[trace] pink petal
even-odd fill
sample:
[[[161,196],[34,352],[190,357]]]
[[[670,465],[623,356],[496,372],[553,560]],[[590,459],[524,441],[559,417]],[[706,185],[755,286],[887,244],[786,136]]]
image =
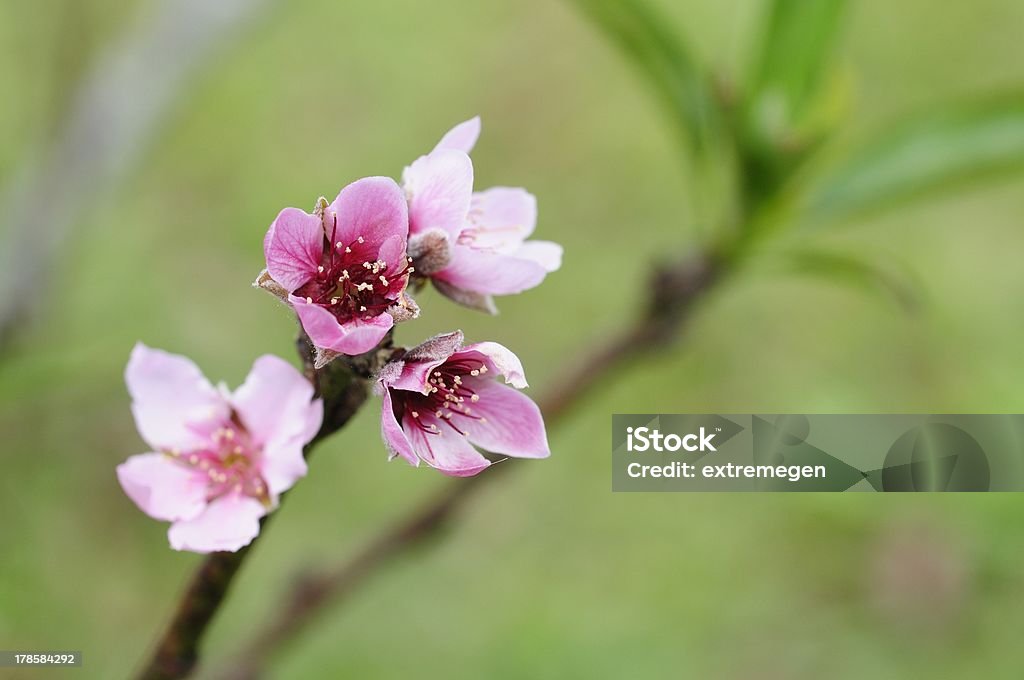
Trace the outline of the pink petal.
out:
[[[312,401],[314,392],[312,384],[297,369],[281,358],[271,355],[263,355],[255,361],[245,381],[233,394],[232,403],[256,444],[261,445],[276,438],[288,440],[308,430],[308,414],[316,408]]]
[[[562,245],[547,241],[531,240],[521,244],[517,250],[512,253],[515,257],[530,260],[540,265],[549,273],[557,270],[561,267],[563,251]]]
[[[450,476],[463,477],[475,475],[490,465],[489,461],[485,458],[467,441],[466,437],[456,432],[438,419],[429,414],[421,414],[420,421],[427,427],[432,423],[441,429],[442,435],[427,435],[415,422],[409,414],[405,417],[404,430],[408,435],[413,447],[419,457],[433,467]]]
[[[394,324],[393,318],[388,314],[381,314],[368,320],[353,320],[340,324],[332,313],[320,306],[308,303],[302,298],[291,295],[289,301],[297,313],[303,327],[315,346],[332,350],[349,355],[358,355],[373,349],[384,337]]]
[[[343,188],[328,210],[336,215],[337,225],[334,240],[349,244],[361,237],[367,242],[379,246],[392,236],[401,237],[403,244],[408,232],[408,209],[404,193],[394,180],[384,177],[368,177],[356,181]]]
[[[386,381],[386,385],[393,388],[427,394],[427,382],[431,371],[442,364],[457,350],[462,346],[464,336],[460,330],[432,337],[407,352],[401,361],[401,370],[393,372]]]
[[[478,360],[485,364],[492,375],[496,373],[505,378],[506,383],[510,384],[519,389],[526,388],[528,385],[522,364],[518,357],[510,350],[497,342],[481,342],[468,345],[457,352],[452,356],[453,360],[460,359]]]
[[[402,173],[406,191],[409,196],[409,232],[415,234],[436,228],[444,230],[454,238],[461,232],[469,211],[472,193],[473,169],[471,161],[464,152],[452,150],[441,150],[419,158]]]
[[[498,295],[518,293],[536,286],[543,281],[547,273],[546,269],[535,261],[503,254],[456,245],[452,250],[452,257],[449,266],[433,277],[463,290],[489,295]]]
[[[324,234],[320,218],[296,208],[286,208],[281,211],[268,230],[264,242],[264,251],[269,275],[279,284],[290,292],[299,288],[316,274],[323,252]]]
[[[377,254],[377,258],[385,262],[386,266],[385,272],[390,279],[397,275],[404,274],[409,265],[406,255],[406,240],[405,236],[394,235],[387,238],[381,245]]]
[[[267,512],[263,504],[253,498],[239,494],[229,494],[212,501],[201,515],[192,519],[175,522],[167,532],[171,546],[176,550],[183,550],[201,553],[220,551],[234,552],[247,545],[258,535],[260,527],[259,519]]]
[[[452,149],[460,151],[467,154],[471,152],[479,136],[481,129],[481,121],[479,115],[455,126],[448,132],[443,137],[434,149],[436,151],[443,149]]]
[[[260,463],[260,473],[268,488],[273,499],[290,488],[300,479],[307,475],[308,469],[304,456],[304,443],[298,437],[288,440],[275,440],[265,446],[263,450],[263,457]]]
[[[126,383],[132,399],[132,409],[139,432],[145,441],[155,449],[166,450],[177,448],[185,450],[201,445],[205,440],[200,431],[205,426],[223,421],[230,416],[229,406],[220,394],[207,380],[196,365],[185,357],[150,348],[139,342],[133,349],[125,374]]]
[[[547,458],[550,454],[543,418],[536,404],[525,395],[512,388],[493,381],[480,380],[471,385],[481,399],[472,405],[473,414],[484,417],[485,421],[462,418],[458,419],[458,426],[466,432],[470,441],[490,452],[525,458]]]
[[[139,508],[148,515],[159,520],[175,520],[190,519],[200,515],[206,506],[207,481],[205,476],[176,463],[162,453],[147,453],[130,457],[117,467],[117,477],[124,491]]]
[[[537,204],[534,196],[522,188],[496,187],[474,194],[472,198],[470,220],[475,227],[472,245],[478,248],[487,248],[506,253],[513,253],[524,240],[534,231],[537,218]]]
[[[308,471],[302,449],[318,431],[322,421],[323,408],[321,400],[313,400],[313,386],[299,371],[282,359],[268,354],[257,359],[244,384],[235,391],[232,400],[236,410],[256,443],[263,446],[263,455],[260,464],[260,471],[272,494],[277,495],[288,489]]]
[[[418,466],[420,459],[414,452],[410,441],[395,417],[390,390],[385,389],[382,396],[381,433],[385,445],[389,452],[392,459],[396,456],[400,456],[414,466]]]

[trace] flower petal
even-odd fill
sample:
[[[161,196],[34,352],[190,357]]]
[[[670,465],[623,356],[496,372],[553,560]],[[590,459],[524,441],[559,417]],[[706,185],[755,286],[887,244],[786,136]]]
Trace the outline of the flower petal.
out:
[[[287,489],[308,472],[303,452],[304,446],[318,431],[322,421],[323,408],[321,400],[313,400],[313,386],[299,371],[282,359],[271,355],[266,355],[257,359],[245,382],[233,395],[232,402],[255,443],[264,447],[259,470],[274,497]]]
[[[155,519],[169,521],[195,518],[206,507],[207,480],[205,476],[176,463],[167,456],[160,453],[146,453],[132,456],[117,467],[117,477],[124,491],[141,510]]]
[[[563,251],[562,245],[547,241],[532,240],[522,243],[513,255],[518,258],[530,260],[539,264],[549,273],[557,270],[561,267]]]
[[[444,149],[416,159],[403,173],[403,180],[409,200],[409,232],[415,234],[436,228],[444,230],[455,239],[464,227],[469,210],[472,193],[473,173],[472,163],[467,155],[460,151]]]
[[[453,355],[453,360],[460,359],[478,360],[487,365],[488,371],[499,374],[504,377],[506,382],[519,389],[527,387],[528,385],[522,364],[517,355],[507,348],[497,342],[481,342],[465,346]]]
[[[480,398],[472,407],[474,415],[483,416],[483,421],[459,417],[457,425],[465,431],[471,442],[490,452],[525,458],[547,458],[550,454],[543,418],[537,405],[525,395],[510,387],[491,381],[473,382],[472,387]]]
[[[485,458],[467,441],[466,437],[453,430],[430,414],[421,414],[420,421],[427,427],[434,423],[442,434],[428,434],[407,414],[404,421],[404,430],[408,435],[414,450],[425,462],[449,476],[463,477],[475,475],[490,465],[490,461]]]
[[[246,428],[257,445],[262,445],[276,438],[286,440],[305,432],[308,428],[309,413],[313,406],[314,389],[311,383],[295,368],[286,361],[273,355],[265,355],[256,359],[245,381],[234,393],[231,401]]]
[[[434,277],[431,282],[440,294],[465,307],[493,315],[499,313],[491,295],[465,290]]]
[[[303,454],[304,444],[298,437],[287,440],[281,440],[273,441],[264,447],[260,468],[261,477],[265,481],[271,496],[275,501],[280,494],[286,491],[307,474],[308,467]]]
[[[479,248],[486,248],[510,254],[534,231],[537,218],[537,199],[523,188],[495,187],[473,194],[471,203],[470,220],[475,228],[471,231],[474,237],[472,245]]]
[[[435,147],[434,151],[445,149],[452,149],[460,151],[467,154],[471,152],[479,136],[481,129],[481,121],[479,115],[457,125],[447,132]]]
[[[290,207],[281,211],[268,230],[264,242],[264,250],[268,271],[273,280],[291,292],[299,288],[316,274],[322,258],[324,238],[323,228],[320,217],[308,214],[297,208]]]
[[[444,281],[460,289],[487,295],[498,295],[518,293],[536,286],[541,283],[547,274],[547,270],[539,264],[531,260],[469,247],[456,245],[452,250],[452,258],[448,267],[435,275],[435,279]]]
[[[390,389],[385,389],[382,395],[381,434],[386,447],[390,454],[390,460],[399,455],[414,466],[418,466],[420,460],[413,450],[411,443],[395,416]]]
[[[193,362],[185,357],[150,348],[139,342],[133,349],[125,374],[126,383],[132,399],[132,409],[140,435],[153,448],[162,450],[195,448],[205,442],[202,428],[222,422],[229,417],[230,409],[226,402]]]
[[[201,515],[189,520],[177,521],[169,528],[168,537],[172,548],[200,553],[223,551],[233,552],[247,545],[258,535],[260,528],[259,520],[267,512],[263,504],[253,498],[239,494],[229,494],[212,501]]]
[[[343,188],[328,210],[328,215],[333,211],[337,219],[337,226],[334,239],[349,244],[361,237],[367,242],[378,247],[392,236],[400,237],[403,245],[408,233],[408,207],[402,190],[392,179],[384,177],[368,177],[356,181]]]
[[[395,320],[388,314],[383,313],[367,320],[352,320],[341,324],[331,312],[314,303],[307,303],[304,299],[291,295],[289,299],[301,322],[303,327],[315,346],[330,349],[346,355],[358,355],[373,349],[384,337],[393,325]]]

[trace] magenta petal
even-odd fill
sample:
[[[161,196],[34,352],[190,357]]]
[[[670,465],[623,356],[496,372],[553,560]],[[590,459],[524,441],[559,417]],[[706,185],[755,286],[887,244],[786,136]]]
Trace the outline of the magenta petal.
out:
[[[408,351],[401,361],[401,370],[390,375],[386,385],[398,389],[426,394],[428,390],[427,383],[431,371],[449,359],[462,345],[464,337],[461,330],[434,336]]]
[[[193,519],[175,522],[169,529],[168,535],[171,546],[176,550],[184,550],[199,553],[222,551],[234,552],[247,545],[258,535],[260,527],[259,520],[267,512],[263,504],[253,498],[238,494],[231,494],[218,498],[210,503],[202,514]]]
[[[268,230],[264,242],[264,251],[269,275],[279,284],[290,292],[295,290],[311,279],[316,273],[322,257],[324,233],[320,218],[296,208],[286,208],[281,211]]]
[[[543,418],[537,405],[525,395],[512,388],[493,381],[477,381],[472,386],[480,398],[472,407],[474,415],[482,416],[483,420],[460,418],[457,423],[474,444],[490,452],[525,458],[547,458],[550,454]]]
[[[408,209],[404,193],[394,180],[384,177],[368,177],[356,181],[343,188],[327,212],[336,216],[337,224],[333,239],[348,245],[361,237],[367,242],[378,246],[394,235],[402,238],[403,244],[408,232]]]
[[[226,419],[229,415],[229,406],[218,391],[209,383],[195,364],[185,357],[150,348],[139,342],[133,349],[125,374],[126,383],[132,399],[132,409],[140,435],[153,448],[163,450],[192,448],[203,443],[205,439],[197,434],[197,426]]]
[[[381,314],[368,320],[352,320],[341,324],[331,312],[314,303],[308,303],[303,299],[292,295],[288,298],[299,318],[303,327],[315,346],[332,350],[347,355],[358,355],[373,349],[384,337],[394,324],[393,318],[388,314]]]
[[[467,154],[471,152],[479,136],[481,129],[481,121],[479,115],[457,125],[447,132],[435,147],[434,151],[445,149],[452,149],[460,151]]]
[[[468,345],[454,354],[452,359],[478,359],[487,365],[488,371],[502,375],[507,383],[519,389],[526,388],[528,385],[522,364],[518,357],[510,350],[498,343],[489,341]]]
[[[256,444],[262,445],[275,439],[286,440],[302,435],[309,427],[309,412],[317,409],[313,402],[314,389],[309,380],[284,359],[271,355],[263,355],[255,361],[245,381],[234,393],[231,402]]]
[[[390,277],[394,277],[406,274],[409,263],[406,257],[406,240],[405,236],[394,235],[387,238],[381,245],[376,257],[386,263],[385,273]]]
[[[466,154],[456,150],[441,150],[419,158],[410,166],[406,168],[403,177],[406,191],[409,196],[409,231],[413,234],[422,233],[435,228],[447,232],[454,240],[464,227],[469,210],[472,193],[473,173],[472,163]]]
[[[536,286],[541,283],[547,274],[547,270],[537,262],[508,255],[456,245],[452,250],[451,263],[434,277],[463,290],[489,295],[501,295],[518,293]]]
[[[485,458],[467,441],[466,437],[454,431],[441,421],[428,414],[422,414],[420,420],[425,427],[433,423],[440,429],[441,435],[427,434],[417,425],[410,415],[405,417],[404,430],[408,435],[414,449],[421,459],[433,467],[450,476],[463,477],[475,475],[490,465],[489,461]]]
[[[535,229],[537,217],[537,202],[534,196],[522,188],[496,187],[473,194],[471,205],[473,225],[478,228],[474,233],[473,247],[488,248],[507,253],[513,252]]]
[[[162,453],[147,453],[133,456],[117,467],[117,477],[124,491],[143,512],[158,520],[177,520],[194,518],[202,512],[206,505],[207,477],[179,465]]]
[[[420,460],[413,450],[411,443],[395,417],[390,390],[385,389],[382,395],[381,434],[386,447],[390,453],[390,457],[400,456],[414,466],[418,466]]]
[[[428,392],[427,382],[432,371],[443,363],[444,359],[411,361],[404,362],[401,372],[389,383],[392,388],[424,394]]]

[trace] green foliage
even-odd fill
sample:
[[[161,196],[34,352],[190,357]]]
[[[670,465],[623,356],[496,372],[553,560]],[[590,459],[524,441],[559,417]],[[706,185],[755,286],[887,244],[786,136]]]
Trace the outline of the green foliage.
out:
[[[769,5],[760,39],[760,45],[752,65],[746,95],[747,123],[756,138],[768,143],[778,143],[795,134],[815,102],[822,95],[822,84],[831,64],[846,2],[842,0],[776,0]]]
[[[896,126],[879,131],[873,138],[858,144],[854,153],[840,162],[821,182],[810,199],[809,212],[812,220],[846,218],[891,207],[905,201],[949,191],[983,178],[1024,169],[1024,91],[982,102],[973,101],[925,112],[908,118]]]
[[[898,304],[906,312],[916,312],[922,304],[920,283],[905,263],[894,258],[884,258],[876,254],[869,256],[832,249],[814,248],[796,248],[782,254],[779,260],[783,271],[812,277],[882,294]]]
[[[720,111],[708,75],[694,59],[685,41],[673,32],[668,21],[657,13],[645,0],[575,0],[581,9],[612,39],[629,55],[649,81],[656,94],[668,111],[678,131],[696,153],[703,154],[713,149]]]

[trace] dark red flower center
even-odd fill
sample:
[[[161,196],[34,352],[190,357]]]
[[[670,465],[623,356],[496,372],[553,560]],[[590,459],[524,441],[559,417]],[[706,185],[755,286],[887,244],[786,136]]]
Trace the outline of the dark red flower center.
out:
[[[349,244],[333,238],[336,229],[332,228],[332,239],[325,239],[322,259],[316,276],[295,291],[295,295],[332,312],[341,323],[354,319],[366,320],[374,318],[393,306],[406,286],[409,275],[413,270],[405,254],[392,263],[380,259],[379,244],[372,245],[360,235]]]
[[[479,361],[458,359],[446,363],[433,370],[428,379],[429,392],[425,394],[401,390],[392,391],[396,417],[400,423],[410,423],[427,434],[440,435],[442,430],[438,422],[465,436],[464,426],[467,421],[476,421],[485,423],[487,419],[474,412],[481,400],[481,396],[474,388],[488,371],[487,366]],[[403,417],[407,414],[411,417],[407,421]]]

